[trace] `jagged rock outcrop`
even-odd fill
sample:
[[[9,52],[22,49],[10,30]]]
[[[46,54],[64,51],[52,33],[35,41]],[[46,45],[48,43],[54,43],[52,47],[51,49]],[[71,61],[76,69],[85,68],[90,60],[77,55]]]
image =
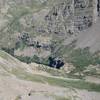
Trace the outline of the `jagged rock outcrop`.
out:
[[[93,26],[92,25],[97,19],[99,12],[100,7],[99,3],[100,1],[90,0],[67,0],[67,1],[59,3],[59,4],[54,6],[47,16],[45,17],[48,22],[48,25],[50,33],[54,33],[59,34],[59,33],[63,35],[65,32],[65,34],[69,33],[69,30],[73,32],[70,32],[70,34],[73,33],[74,30],[79,29],[77,30],[81,31],[88,28],[89,27]]]
[[[45,19],[47,23],[48,32],[51,33],[58,35],[63,36],[73,35],[73,23],[74,25],[73,20],[74,9],[73,6],[73,1],[71,0],[67,0],[69,1],[62,2],[54,6],[45,17]]]

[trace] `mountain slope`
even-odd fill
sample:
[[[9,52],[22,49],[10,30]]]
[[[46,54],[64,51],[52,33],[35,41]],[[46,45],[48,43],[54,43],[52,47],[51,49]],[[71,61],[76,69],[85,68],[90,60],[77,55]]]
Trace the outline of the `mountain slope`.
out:
[[[100,21],[98,18],[98,20],[92,27],[87,30],[84,31],[79,34],[77,41],[77,47],[82,48],[84,48],[89,47],[92,52],[99,51],[100,51]]]
[[[93,2],[86,6],[86,2],[83,2],[83,0],[76,0],[75,4],[74,6],[73,0],[0,0],[0,100],[59,100],[99,100],[100,96],[100,53],[94,53],[100,50],[100,20],[90,28],[84,31],[80,32],[78,31],[92,26],[93,16]],[[73,25],[76,25],[79,30],[75,29]],[[90,51],[86,48],[89,47]],[[86,7],[88,6],[91,8]],[[95,54],[90,53],[92,52]]]
[[[80,80],[74,80],[66,78],[63,78],[45,75],[43,73],[41,74],[37,74],[39,73],[38,71],[36,72],[30,68],[30,66],[19,61],[13,57],[3,51],[0,50],[0,100],[9,100],[13,99],[14,100],[31,100],[35,99],[40,100],[59,100],[60,97],[60,100],[64,100],[68,99],[69,100],[74,100],[72,99],[78,100],[78,98],[82,98],[79,100],[90,100],[94,98],[96,99],[94,100],[99,100],[100,96],[99,94],[100,88],[99,89],[100,85],[99,84],[95,84],[88,82],[87,82]],[[33,65],[34,68],[35,66],[35,64],[31,64]],[[85,95],[84,97],[81,95]],[[75,98],[75,96],[77,96],[76,99]],[[87,90],[90,90],[90,92],[88,91]],[[83,90],[84,88],[85,90]],[[79,89],[81,90],[78,90]],[[94,91],[96,92],[93,92]]]
[[[14,69],[19,70],[23,70],[24,71],[25,70],[27,72],[32,72],[31,69],[29,69],[28,65],[24,63],[22,63],[18,60],[14,58],[5,52],[4,52],[0,50],[0,67],[1,71],[0,72],[3,73],[3,71],[6,71],[6,73],[11,73]]]

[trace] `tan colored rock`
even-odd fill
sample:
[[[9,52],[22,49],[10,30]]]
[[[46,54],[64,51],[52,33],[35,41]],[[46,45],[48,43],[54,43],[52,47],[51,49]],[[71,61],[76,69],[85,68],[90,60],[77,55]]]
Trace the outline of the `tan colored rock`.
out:
[[[63,66],[62,70],[63,70],[67,73],[69,73],[75,69],[75,68],[72,64],[68,63],[67,63]]]

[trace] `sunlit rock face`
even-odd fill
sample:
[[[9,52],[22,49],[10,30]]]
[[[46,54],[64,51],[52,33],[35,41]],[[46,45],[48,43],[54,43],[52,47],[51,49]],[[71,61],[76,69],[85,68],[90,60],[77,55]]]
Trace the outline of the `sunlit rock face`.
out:
[[[92,26],[93,22],[94,18],[93,20],[94,16],[94,12],[93,11],[94,7],[93,0],[75,0],[74,4],[75,8],[75,13],[74,11],[75,17],[75,21],[74,19],[75,23],[74,24],[77,29],[78,27],[78,30],[82,31],[83,30],[91,26]]]
[[[86,29],[90,27],[95,23],[98,18],[98,17],[100,10],[100,1],[98,0],[67,0],[67,1],[59,3],[52,8],[49,13],[45,18],[48,24],[47,23],[48,27],[48,31],[51,33],[60,34],[62,35],[67,34],[68,36],[68,33],[73,34],[72,32],[76,30],[81,31]]]
[[[52,4],[53,3],[52,7],[49,8],[50,11],[49,12],[45,18],[46,22],[44,23],[47,23],[48,32],[51,33],[59,34],[63,35],[67,33],[70,33],[71,34],[73,30],[78,29],[80,31],[81,31],[88,28],[88,27],[92,26],[93,22],[95,22],[97,19],[97,17],[100,13],[100,0],[64,0],[60,1],[58,0],[58,2],[55,0],[51,0]],[[13,5],[13,3],[15,3],[19,5],[32,6],[39,4],[50,4],[50,0],[14,0],[16,1],[10,0],[0,0],[0,8],[4,7],[4,5]]]
[[[99,9],[100,5],[99,6],[100,1],[98,0],[74,0],[74,11],[75,9],[74,14],[75,17],[74,22],[75,28],[76,28],[81,31],[86,29],[92,26],[94,22],[95,23],[97,21],[99,13]]]
[[[53,33],[59,35],[63,35],[61,36],[66,35],[68,36],[69,34],[68,35],[69,30],[71,35],[71,32],[73,35],[72,31],[74,23],[73,22],[74,9],[73,2],[74,4],[73,0],[68,0],[64,2],[62,2],[54,6],[50,11],[46,17],[45,15],[45,19],[47,23],[48,31],[49,33]]]

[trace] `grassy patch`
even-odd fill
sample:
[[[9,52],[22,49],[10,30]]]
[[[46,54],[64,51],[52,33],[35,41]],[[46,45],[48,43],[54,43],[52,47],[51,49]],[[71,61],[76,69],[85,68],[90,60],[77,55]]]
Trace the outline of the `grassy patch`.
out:
[[[47,83],[51,85],[63,87],[68,88],[70,87],[80,89],[85,89],[91,91],[95,91],[100,92],[100,85],[99,84],[95,84],[87,82],[86,82],[83,80],[71,80],[56,78],[43,76],[39,75],[35,75],[24,72],[23,72],[20,70],[21,71],[15,70],[14,69],[12,73],[16,75],[18,77],[25,80],[39,82],[43,83]]]
[[[56,100],[72,100],[72,99],[60,96],[59,96],[53,94],[49,95],[46,95],[52,97]]]

